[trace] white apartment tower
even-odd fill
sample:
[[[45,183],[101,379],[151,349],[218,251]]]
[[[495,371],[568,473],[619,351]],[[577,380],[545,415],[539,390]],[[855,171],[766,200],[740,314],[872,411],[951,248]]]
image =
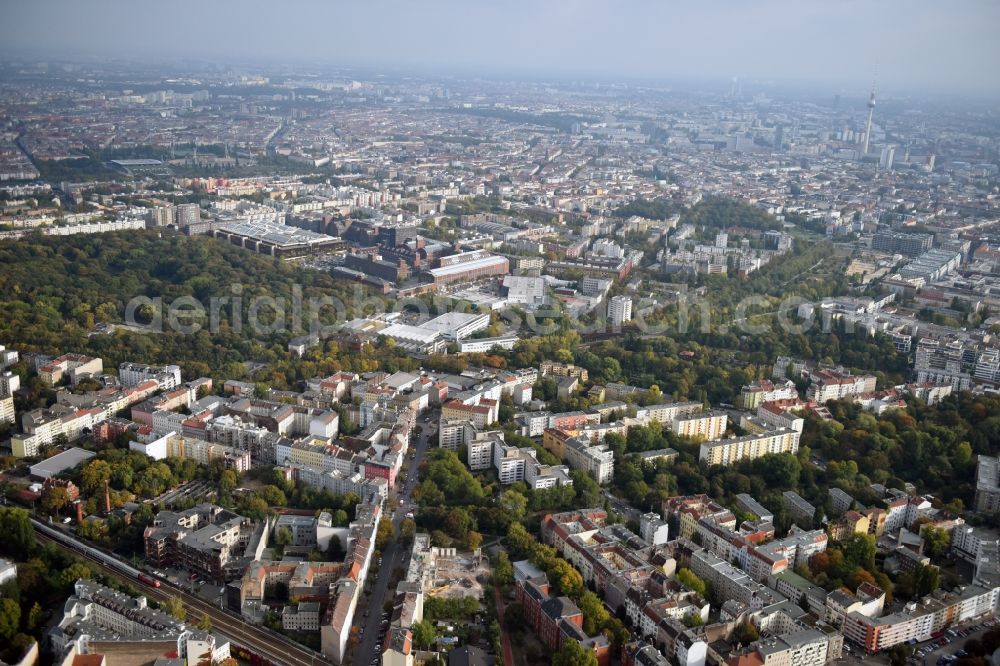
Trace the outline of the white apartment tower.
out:
[[[16,417],[13,396],[14,392],[20,388],[20,376],[9,371],[5,371],[0,374],[0,423],[15,423]]]
[[[630,297],[626,296],[613,296],[608,303],[608,319],[610,324],[614,327],[619,327],[632,319],[632,301]]]

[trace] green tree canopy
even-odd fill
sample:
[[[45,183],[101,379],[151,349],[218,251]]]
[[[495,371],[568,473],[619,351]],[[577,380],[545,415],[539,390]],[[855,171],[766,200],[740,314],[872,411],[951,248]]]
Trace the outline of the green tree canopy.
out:
[[[0,598],[0,637],[9,640],[17,633],[20,624],[21,614],[20,606],[14,599],[8,598]]]
[[[413,624],[411,628],[414,642],[417,646],[423,649],[429,648],[434,642],[437,636],[437,632],[432,622],[425,620]]]
[[[677,572],[676,577],[678,581],[698,594],[703,598],[707,598],[707,587],[706,583],[688,568],[680,568]]]
[[[562,647],[553,654],[551,662],[552,666],[598,666],[598,661],[595,653],[591,650],[585,649],[576,639],[570,639],[564,643]]]
[[[187,616],[187,610],[179,596],[170,596],[162,604],[162,608],[165,612],[181,621],[185,620]]]
[[[30,521],[28,512],[20,508],[0,507],[0,532],[3,536],[4,549],[11,555],[21,560],[26,559],[35,550],[35,533]]]

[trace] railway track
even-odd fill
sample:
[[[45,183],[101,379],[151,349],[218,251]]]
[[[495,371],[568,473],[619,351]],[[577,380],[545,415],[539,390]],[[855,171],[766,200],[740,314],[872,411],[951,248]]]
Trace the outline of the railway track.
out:
[[[276,666],[316,666],[332,663],[321,655],[295,643],[285,637],[248,623],[215,606],[168,583],[161,582],[161,587],[145,586],[143,591],[146,596],[161,602],[175,596],[180,598],[190,615],[206,614],[212,621],[213,630],[228,637],[233,644],[244,648],[266,659]],[[49,542],[68,553],[82,558],[108,576],[130,584],[138,582],[91,552],[85,545],[73,546],[36,529],[36,538],[43,542]],[[66,535],[67,541],[72,538]]]

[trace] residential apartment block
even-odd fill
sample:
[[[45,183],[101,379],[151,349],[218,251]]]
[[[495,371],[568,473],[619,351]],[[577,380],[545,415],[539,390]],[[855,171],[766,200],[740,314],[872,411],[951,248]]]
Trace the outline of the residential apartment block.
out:
[[[778,400],[789,400],[798,398],[798,393],[792,380],[778,381],[761,380],[742,387],[740,395],[737,399],[737,406],[743,409],[752,410],[757,408],[763,403]]]
[[[139,385],[148,380],[156,380],[162,390],[171,390],[181,385],[181,371],[179,366],[175,365],[153,366],[135,363],[124,362],[119,365],[119,380],[123,386],[127,387]]]
[[[810,373],[811,383],[807,390],[807,399],[820,403],[824,403],[830,400],[837,400],[856,395],[874,392],[876,388],[876,379],[873,375],[855,376],[845,371],[828,369],[819,369]]]
[[[160,511],[144,533],[145,558],[155,566],[176,566],[201,575],[220,584],[240,576],[247,565],[257,559],[266,542],[263,524],[255,522],[217,506],[203,504],[182,512]]]
[[[992,513],[1000,511],[1000,459],[995,457],[980,455],[977,460],[977,470],[975,502],[974,506],[976,511],[987,513]]]
[[[717,502],[707,495],[700,494],[698,495],[669,497],[663,504],[663,515],[677,518],[679,526],[679,538],[691,538],[696,531],[700,520],[704,518],[711,518],[713,523],[733,530],[736,525],[736,518],[731,511]]]
[[[783,491],[783,502],[785,507],[796,521],[810,523],[814,520],[816,510],[814,506],[799,495],[793,491]]]
[[[40,378],[47,386],[55,386],[67,378],[72,385],[76,385],[82,379],[99,375],[103,373],[103,364],[102,359],[79,354],[65,354],[48,361],[36,368]]]
[[[903,254],[911,256],[917,256],[931,249],[933,241],[933,234],[912,234],[883,230],[874,234],[872,241],[872,249],[893,254]]]
[[[871,618],[859,612],[849,613],[844,621],[843,631],[846,638],[862,646],[869,652],[879,652],[900,644],[927,640],[950,625],[968,621],[994,613],[1000,600],[1000,587],[986,587],[974,582],[955,594],[940,591],[917,602],[908,604],[902,611],[879,617]]]
[[[752,515],[759,521],[763,523],[773,523],[774,519],[773,513],[748,494],[742,493],[735,496],[737,507],[743,511]]]
[[[583,632],[583,614],[573,601],[566,597],[554,597],[547,578],[544,574],[537,578],[519,582],[516,588],[517,601],[524,607],[525,623],[530,626],[542,642],[552,651],[559,650],[565,642],[572,640],[578,641],[584,648],[594,652],[600,666],[609,666],[611,655],[611,647],[607,638],[602,634],[590,637]]]
[[[699,450],[699,459],[709,465],[729,465],[739,461],[755,459],[770,453],[784,453],[793,454],[798,450],[800,433],[794,430],[786,428],[778,428],[773,430],[712,442],[703,443]]]
[[[714,441],[720,439],[726,431],[728,420],[728,413],[721,411],[707,411],[675,417],[671,423],[671,429],[674,434],[709,441]]]
[[[565,459],[570,467],[587,471],[600,485],[611,481],[614,471],[614,455],[609,445],[605,444],[591,445],[590,440],[582,438],[572,438],[566,442]]]
[[[15,407],[13,397],[14,393],[20,388],[20,376],[8,371],[2,371],[0,374],[0,423],[14,423],[16,419]]]
[[[282,628],[286,631],[309,632],[314,631],[318,631],[320,627],[320,613],[321,607],[318,602],[304,602],[300,601],[298,604],[292,604],[286,605],[281,614],[282,624]]]
[[[62,618],[50,633],[53,649],[60,658],[75,649],[77,655],[103,655],[103,659],[120,661],[124,663],[151,663],[166,653],[174,653],[182,660],[199,661],[207,655],[213,664],[228,659],[230,652],[230,643],[217,641],[216,636],[188,625],[161,611],[148,608],[146,597],[131,597],[89,580],[80,579],[75,583],[73,595],[64,604]]]
[[[458,399],[447,401],[441,408],[441,419],[464,420],[471,421],[477,429],[484,430],[490,425],[498,421],[498,409],[499,405],[496,400],[483,399],[476,404],[466,404]]]

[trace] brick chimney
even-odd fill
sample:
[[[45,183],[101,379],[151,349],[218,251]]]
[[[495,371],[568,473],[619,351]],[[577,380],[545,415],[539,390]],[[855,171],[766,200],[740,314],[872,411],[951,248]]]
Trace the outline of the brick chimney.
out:
[[[107,479],[105,482],[104,496],[105,512],[108,516],[111,512],[111,506],[109,486]]]

